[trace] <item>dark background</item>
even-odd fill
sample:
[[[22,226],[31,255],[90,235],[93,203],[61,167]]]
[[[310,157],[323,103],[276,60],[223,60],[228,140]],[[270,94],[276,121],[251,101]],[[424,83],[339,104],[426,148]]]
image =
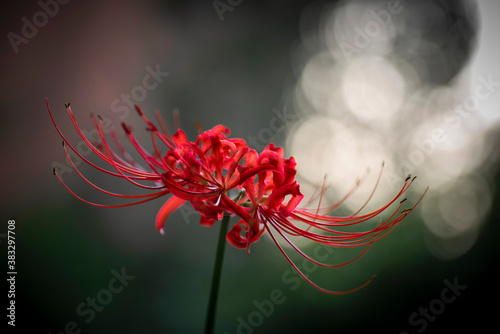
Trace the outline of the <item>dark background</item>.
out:
[[[305,64],[321,47],[305,37],[325,27],[322,14],[339,4],[334,1],[244,1],[223,14],[222,22],[211,1],[133,1],[71,2],[59,6],[58,11],[16,54],[7,36],[11,32],[21,34],[23,16],[31,19],[42,8],[36,1],[10,3],[2,9],[1,78],[1,173],[2,177],[1,212],[3,234],[9,219],[16,219],[16,328],[8,327],[8,332],[60,333],[69,321],[75,321],[83,333],[201,333],[203,327],[218,229],[199,226],[194,213],[187,221],[179,211],[169,219],[164,237],[154,229],[154,216],[164,200],[156,200],[139,206],[116,209],[96,208],[74,199],[51,173],[54,162],[65,163],[64,151],[44,105],[47,97],[59,125],[73,143],[80,141],[65,113],[64,104],[69,101],[82,129],[91,130],[90,111],[112,120],[119,134],[122,119],[140,132],[145,128],[133,110],[123,119],[110,109],[113,101],[142,83],[147,66],[170,73],[140,104],[149,116],[157,107],[169,123],[173,108],[180,110],[182,127],[194,139],[196,121],[209,128],[221,122],[231,128],[234,137],[249,138],[268,126],[276,109],[290,108],[300,117],[272,139],[284,146],[308,113],[322,116],[322,111],[293,102]],[[494,91],[491,98],[478,106],[478,126],[471,130],[489,150],[474,170],[490,188],[485,201],[475,189],[459,188],[478,202],[488,203],[472,232],[467,230],[453,242],[453,253],[435,251],[442,246],[419,211],[356,263],[340,270],[314,272],[314,278],[323,285],[344,290],[354,287],[376,273],[378,277],[364,290],[345,296],[328,296],[302,282],[295,292],[281,277],[291,267],[268,238],[254,245],[251,254],[227,246],[216,329],[219,333],[237,333],[238,317],[246,318],[257,309],[252,302],[268,299],[274,289],[282,290],[286,300],[253,331],[257,333],[402,333],[418,333],[419,327],[408,322],[410,315],[440,297],[446,280],[468,286],[423,332],[436,333],[463,331],[465,327],[478,332],[496,328],[497,292],[499,197],[495,190],[500,181],[497,165],[499,93]],[[477,82],[477,76],[498,78],[497,18],[500,6],[492,1],[400,1],[405,7],[405,28],[396,32],[391,56],[398,57],[414,67],[421,87],[431,90],[448,86],[466,97]],[[75,312],[78,305],[107,287],[113,272],[123,269],[135,278],[89,323]],[[94,202],[110,203],[108,198],[90,188],[74,172],[63,174],[63,179],[78,194]],[[445,189],[461,184],[451,178],[445,186],[421,177],[411,200],[415,200],[427,183],[434,191],[425,200],[438,202],[441,197],[450,198]],[[113,191],[133,194],[133,187],[110,179],[80,164],[88,178]],[[433,117],[433,110],[416,103],[410,123]],[[400,126],[391,139],[397,143],[417,128]],[[422,175],[433,175],[433,164],[422,165],[419,170]],[[1,239],[2,257],[6,258],[6,239]],[[473,159],[457,153],[453,160]],[[2,308],[8,307],[5,286]],[[437,7],[441,13],[436,20],[432,13]],[[418,34],[412,25],[424,26]],[[457,202],[455,211],[461,213],[461,202]],[[335,116],[338,122],[351,120]],[[147,133],[140,138],[148,144]],[[471,245],[467,235],[475,235]],[[287,156],[293,150],[285,146]]]

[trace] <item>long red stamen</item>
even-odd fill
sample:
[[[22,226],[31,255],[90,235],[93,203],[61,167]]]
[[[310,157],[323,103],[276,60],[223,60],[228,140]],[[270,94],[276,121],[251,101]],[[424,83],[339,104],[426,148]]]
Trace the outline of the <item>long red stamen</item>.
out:
[[[57,131],[65,143],[78,157],[91,166],[109,175],[120,177],[124,177],[121,174],[115,173],[107,170],[101,167],[96,165],[90,161],[78,152],[71,144],[62,133],[55,121],[52,114],[47,100],[46,99],[47,108],[52,121]],[[86,144],[97,154],[101,157],[101,152],[90,143],[85,136],[83,138]],[[142,180],[147,179],[147,176],[140,176],[134,175],[129,177],[132,179]],[[152,173],[150,176],[153,177]]]
[[[169,192],[166,189],[165,192],[160,192],[159,194],[144,200],[139,201],[131,203],[115,205],[108,205],[95,203],[88,201],[77,195],[65,184],[57,173],[54,168],[54,173],[66,189],[74,196],[78,199],[88,204],[98,207],[114,208],[131,206],[147,202],[158,198],[163,196]]]
[[[133,195],[126,195],[114,193],[101,188],[96,185],[87,179],[79,170],[74,164],[70,158],[66,148],[63,144],[63,148],[72,166],[80,177],[87,183],[93,187],[94,188],[106,194],[117,197],[126,198],[140,198],[151,197],[151,196],[168,194],[170,192],[167,190],[165,190],[157,192],[151,194]]]
[[[274,219],[274,217],[267,217],[268,221],[288,244],[303,257],[309,261],[317,265],[327,268],[339,268],[347,265],[354,262],[362,257],[371,248],[371,244],[366,247],[363,251],[352,259],[347,261],[340,264],[334,264],[336,265],[322,263],[315,260],[310,257],[306,254],[293,243],[289,238],[285,236],[283,232],[281,232]]]
[[[285,257],[287,260],[302,278],[307,281],[310,285],[323,292],[334,295],[342,295],[351,293],[359,290],[363,288],[369,284],[375,276],[375,275],[365,282],[359,286],[355,288],[349,290],[343,291],[338,291],[328,290],[318,285],[313,282],[304,274],[302,272],[294,263],[283,249],[276,239],[267,225],[265,227],[268,232],[280,251]]]

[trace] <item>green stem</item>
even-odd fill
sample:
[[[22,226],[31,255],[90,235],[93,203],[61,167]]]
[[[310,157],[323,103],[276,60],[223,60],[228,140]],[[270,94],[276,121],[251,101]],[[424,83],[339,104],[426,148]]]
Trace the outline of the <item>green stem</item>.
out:
[[[205,330],[205,334],[214,334],[215,317],[220,280],[222,269],[224,252],[226,241],[226,236],[230,215],[224,214],[221,224],[218,243],[214,268],[213,272],[211,289],[210,293],[206,323]]]

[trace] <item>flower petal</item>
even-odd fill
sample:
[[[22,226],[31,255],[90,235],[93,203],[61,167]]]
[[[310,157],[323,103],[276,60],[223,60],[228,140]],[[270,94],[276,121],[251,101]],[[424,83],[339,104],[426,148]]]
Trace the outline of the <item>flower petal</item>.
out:
[[[212,219],[208,218],[201,214],[199,224],[203,226],[205,226],[210,227],[214,225],[217,220],[218,219]]]
[[[247,239],[241,236],[241,233],[243,229],[242,226],[248,225],[242,220],[241,220],[236,224],[234,225],[230,232],[228,232],[226,236],[226,241],[227,239],[228,243],[237,248],[238,248],[242,249],[247,247],[248,241]]]
[[[164,225],[166,220],[171,213],[177,209],[187,201],[174,196],[171,196],[165,203],[159,211],[156,217],[156,227],[161,234],[164,234]]]

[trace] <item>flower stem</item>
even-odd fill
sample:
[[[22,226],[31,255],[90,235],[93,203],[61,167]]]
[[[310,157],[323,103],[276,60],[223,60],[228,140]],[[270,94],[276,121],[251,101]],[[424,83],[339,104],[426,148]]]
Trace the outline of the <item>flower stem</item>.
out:
[[[214,330],[215,320],[215,316],[217,304],[218,293],[222,269],[224,252],[226,241],[226,236],[230,215],[224,214],[221,224],[218,243],[217,247],[215,263],[213,272],[211,289],[210,293],[206,323],[205,330],[205,334],[213,334]]]

